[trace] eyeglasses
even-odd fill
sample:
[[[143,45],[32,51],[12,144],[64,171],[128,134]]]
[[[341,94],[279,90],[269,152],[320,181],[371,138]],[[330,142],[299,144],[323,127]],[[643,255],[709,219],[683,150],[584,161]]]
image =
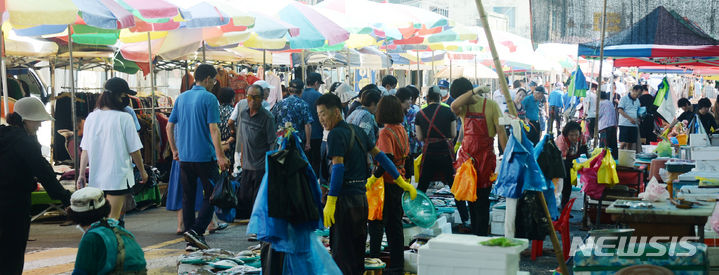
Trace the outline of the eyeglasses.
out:
[[[257,100],[263,99],[264,98],[260,95],[247,95],[247,97],[248,99]]]

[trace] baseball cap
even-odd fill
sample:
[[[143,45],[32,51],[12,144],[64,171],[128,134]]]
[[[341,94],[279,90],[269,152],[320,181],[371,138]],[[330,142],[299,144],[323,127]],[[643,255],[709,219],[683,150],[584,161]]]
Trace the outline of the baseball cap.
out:
[[[441,88],[448,89],[450,85],[449,81],[445,80],[439,80],[437,86]]]
[[[547,94],[547,93],[544,87],[542,86],[537,86],[535,89],[536,92],[541,92],[539,93]]]
[[[100,189],[93,187],[86,187],[76,191],[71,195],[70,203],[70,208],[75,212],[85,212],[93,210],[98,209],[103,206],[106,202],[103,191]]]
[[[292,88],[296,89],[299,91],[301,91],[304,87],[304,83],[299,79],[294,79],[289,83],[289,87]]]
[[[561,82],[557,82],[556,84],[555,82],[555,87],[556,89],[560,89],[564,87],[563,83]]]
[[[264,89],[274,89],[275,87],[271,85],[267,82],[264,80],[258,80],[254,82],[253,85],[258,85],[262,87]]]
[[[317,81],[318,81],[322,84],[326,83],[323,80],[322,82],[322,77],[319,73],[313,72],[308,74],[306,83],[313,83]]]
[[[17,101],[14,105],[14,112],[20,115],[23,120],[34,121],[42,121],[55,120],[46,110],[42,102],[37,98],[33,97],[24,97]]]
[[[539,85],[535,82],[535,81],[531,81],[529,84],[529,87],[535,87]]]
[[[126,93],[130,95],[135,95],[138,93],[135,91],[130,89],[127,82],[123,79],[118,77],[114,77],[106,81],[104,88],[109,91],[113,93]]]

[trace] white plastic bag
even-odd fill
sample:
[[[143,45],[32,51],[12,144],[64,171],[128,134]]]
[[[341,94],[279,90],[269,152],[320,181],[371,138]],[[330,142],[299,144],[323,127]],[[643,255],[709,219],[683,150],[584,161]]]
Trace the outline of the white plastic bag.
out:
[[[669,198],[669,193],[666,188],[666,184],[659,184],[656,178],[652,178],[648,184],[644,192],[641,193],[637,196],[643,200],[652,201],[656,201],[665,200]]]

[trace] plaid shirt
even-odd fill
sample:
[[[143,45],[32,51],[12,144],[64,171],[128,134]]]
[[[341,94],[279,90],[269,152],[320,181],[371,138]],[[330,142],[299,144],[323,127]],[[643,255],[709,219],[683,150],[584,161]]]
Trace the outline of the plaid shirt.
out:
[[[360,106],[348,116],[346,122],[355,125],[363,129],[367,135],[370,140],[372,144],[376,144],[379,128],[376,122],[375,117],[372,113],[367,110],[364,106]]]

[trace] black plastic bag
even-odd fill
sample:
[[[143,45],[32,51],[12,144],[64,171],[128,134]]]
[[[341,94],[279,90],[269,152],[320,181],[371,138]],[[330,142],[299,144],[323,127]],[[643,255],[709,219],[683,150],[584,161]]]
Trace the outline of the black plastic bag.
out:
[[[231,181],[231,177],[227,171],[222,172],[217,182],[215,182],[213,193],[210,198],[210,204],[218,207],[223,209],[232,208],[236,207],[238,203],[237,197],[232,187]]]
[[[145,164],[144,168],[147,174],[148,174],[148,178],[147,182],[143,184],[141,183],[142,179],[139,171],[137,167],[133,167],[133,171],[135,179],[135,184],[131,189],[133,195],[137,195],[141,193],[158,185],[160,174],[159,170],[156,168]]]

